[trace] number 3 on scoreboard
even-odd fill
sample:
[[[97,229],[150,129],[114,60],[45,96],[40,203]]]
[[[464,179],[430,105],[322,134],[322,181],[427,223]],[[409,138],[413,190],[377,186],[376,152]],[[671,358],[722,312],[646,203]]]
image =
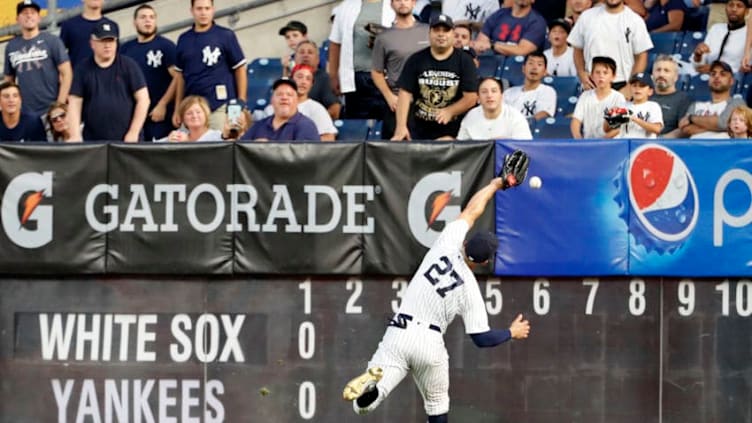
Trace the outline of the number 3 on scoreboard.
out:
[[[464,281],[453,268],[453,266],[448,257],[443,256],[439,259],[441,263],[435,263],[431,265],[424,275],[429,282],[434,286],[439,283],[439,276],[449,273],[451,284],[445,287],[437,288],[436,291],[442,298],[445,297],[446,293],[465,283]]]

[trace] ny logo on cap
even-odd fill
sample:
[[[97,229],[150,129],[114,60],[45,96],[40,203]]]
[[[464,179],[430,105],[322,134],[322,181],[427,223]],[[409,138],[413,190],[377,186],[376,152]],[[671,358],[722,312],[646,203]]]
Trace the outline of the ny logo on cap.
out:
[[[111,29],[110,25],[105,23],[104,25],[103,23],[103,29],[106,31],[110,31]]]

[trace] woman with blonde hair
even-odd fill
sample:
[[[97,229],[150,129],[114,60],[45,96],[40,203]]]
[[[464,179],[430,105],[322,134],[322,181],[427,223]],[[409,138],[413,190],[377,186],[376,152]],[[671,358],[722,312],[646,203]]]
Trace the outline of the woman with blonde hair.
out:
[[[210,117],[211,113],[208,102],[203,96],[192,95],[184,98],[178,107],[177,112],[181,119],[182,123],[181,128],[170,132],[166,138],[158,141],[177,142],[221,141],[227,138],[223,136],[223,131],[210,129]]]
[[[728,133],[730,138],[734,138],[747,139],[752,137],[752,109],[746,106],[739,106],[732,110],[728,120]]]

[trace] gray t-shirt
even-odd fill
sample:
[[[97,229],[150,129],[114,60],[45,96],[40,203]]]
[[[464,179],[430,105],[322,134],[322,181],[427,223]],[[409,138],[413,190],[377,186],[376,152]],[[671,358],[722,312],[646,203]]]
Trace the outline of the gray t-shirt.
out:
[[[656,94],[650,97],[650,100],[658,103],[661,107],[663,115],[663,120],[664,126],[660,134],[665,134],[677,128],[679,120],[685,115],[692,101],[687,93],[683,91],[678,90],[671,94],[662,95]]]
[[[382,2],[374,2],[364,1],[357,19],[354,24],[353,31],[353,64],[355,72],[370,72],[371,66],[371,50],[368,46],[368,41],[371,34],[365,30],[365,26],[369,23],[381,24],[382,7]]]
[[[29,114],[40,115],[46,113],[51,103],[57,100],[59,85],[59,77],[58,66],[70,60],[62,41],[54,35],[46,32],[41,32],[34,38],[27,40],[20,36],[14,38],[6,44],[5,56],[4,75],[14,77],[22,92],[22,111]]]
[[[416,24],[409,28],[392,28],[385,31],[377,36],[374,45],[372,59],[372,70],[385,74],[389,86],[395,94],[398,92],[397,82],[402,71],[404,64],[409,56],[418,51],[425,48],[429,45],[428,37],[429,33],[429,26],[423,23],[416,22]]]

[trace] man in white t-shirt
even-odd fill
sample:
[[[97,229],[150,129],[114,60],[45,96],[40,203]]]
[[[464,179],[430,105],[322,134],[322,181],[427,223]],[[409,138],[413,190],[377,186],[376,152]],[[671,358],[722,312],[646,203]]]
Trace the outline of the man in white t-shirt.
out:
[[[595,88],[582,93],[577,101],[570,125],[572,137],[578,139],[603,138],[605,134],[604,127],[604,111],[613,107],[625,106],[626,101],[623,95],[611,87],[617,67],[615,61],[609,57],[598,56],[593,59],[591,67],[592,71],[588,78],[595,82]]]
[[[698,101],[690,105],[686,115],[679,122],[679,128],[672,132],[678,132],[677,138],[728,138],[727,127],[728,117],[735,107],[746,104],[742,98],[731,98],[731,91],[734,84],[734,74],[730,65],[722,61],[715,61],[710,66],[710,78],[708,82],[710,89],[711,101]]]
[[[525,77],[523,85],[510,88],[504,94],[504,102],[522,113],[525,118],[531,121],[544,119],[555,115],[557,98],[556,91],[549,85],[542,84],[542,78],[546,75],[547,61],[546,57],[540,52],[535,52],[526,56],[522,71]]]
[[[503,85],[501,81],[493,77],[485,77],[480,80],[478,87],[478,96],[480,105],[469,111],[463,119],[457,136],[457,140],[483,140],[506,139],[533,139],[527,120],[519,111],[508,105],[503,105]]]
[[[571,25],[564,19],[555,19],[549,23],[549,30],[548,37],[551,47],[547,49],[543,52],[547,60],[547,73],[552,76],[556,77],[561,76],[577,76],[577,70],[574,61],[574,49],[568,45],[567,40],[568,35],[571,31]]]
[[[627,81],[631,75],[645,71],[647,64],[647,53],[653,46],[644,20],[632,10],[624,5],[624,0],[604,0],[603,5],[594,7],[583,12],[569,35],[568,40],[574,50],[574,59],[580,81],[584,89],[590,89],[594,87],[594,83],[590,78],[590,65],[594,57],[599,56],[611,57],[617,63],[617,69],[614,81],[614,89],[621,90],[627,86]]]

